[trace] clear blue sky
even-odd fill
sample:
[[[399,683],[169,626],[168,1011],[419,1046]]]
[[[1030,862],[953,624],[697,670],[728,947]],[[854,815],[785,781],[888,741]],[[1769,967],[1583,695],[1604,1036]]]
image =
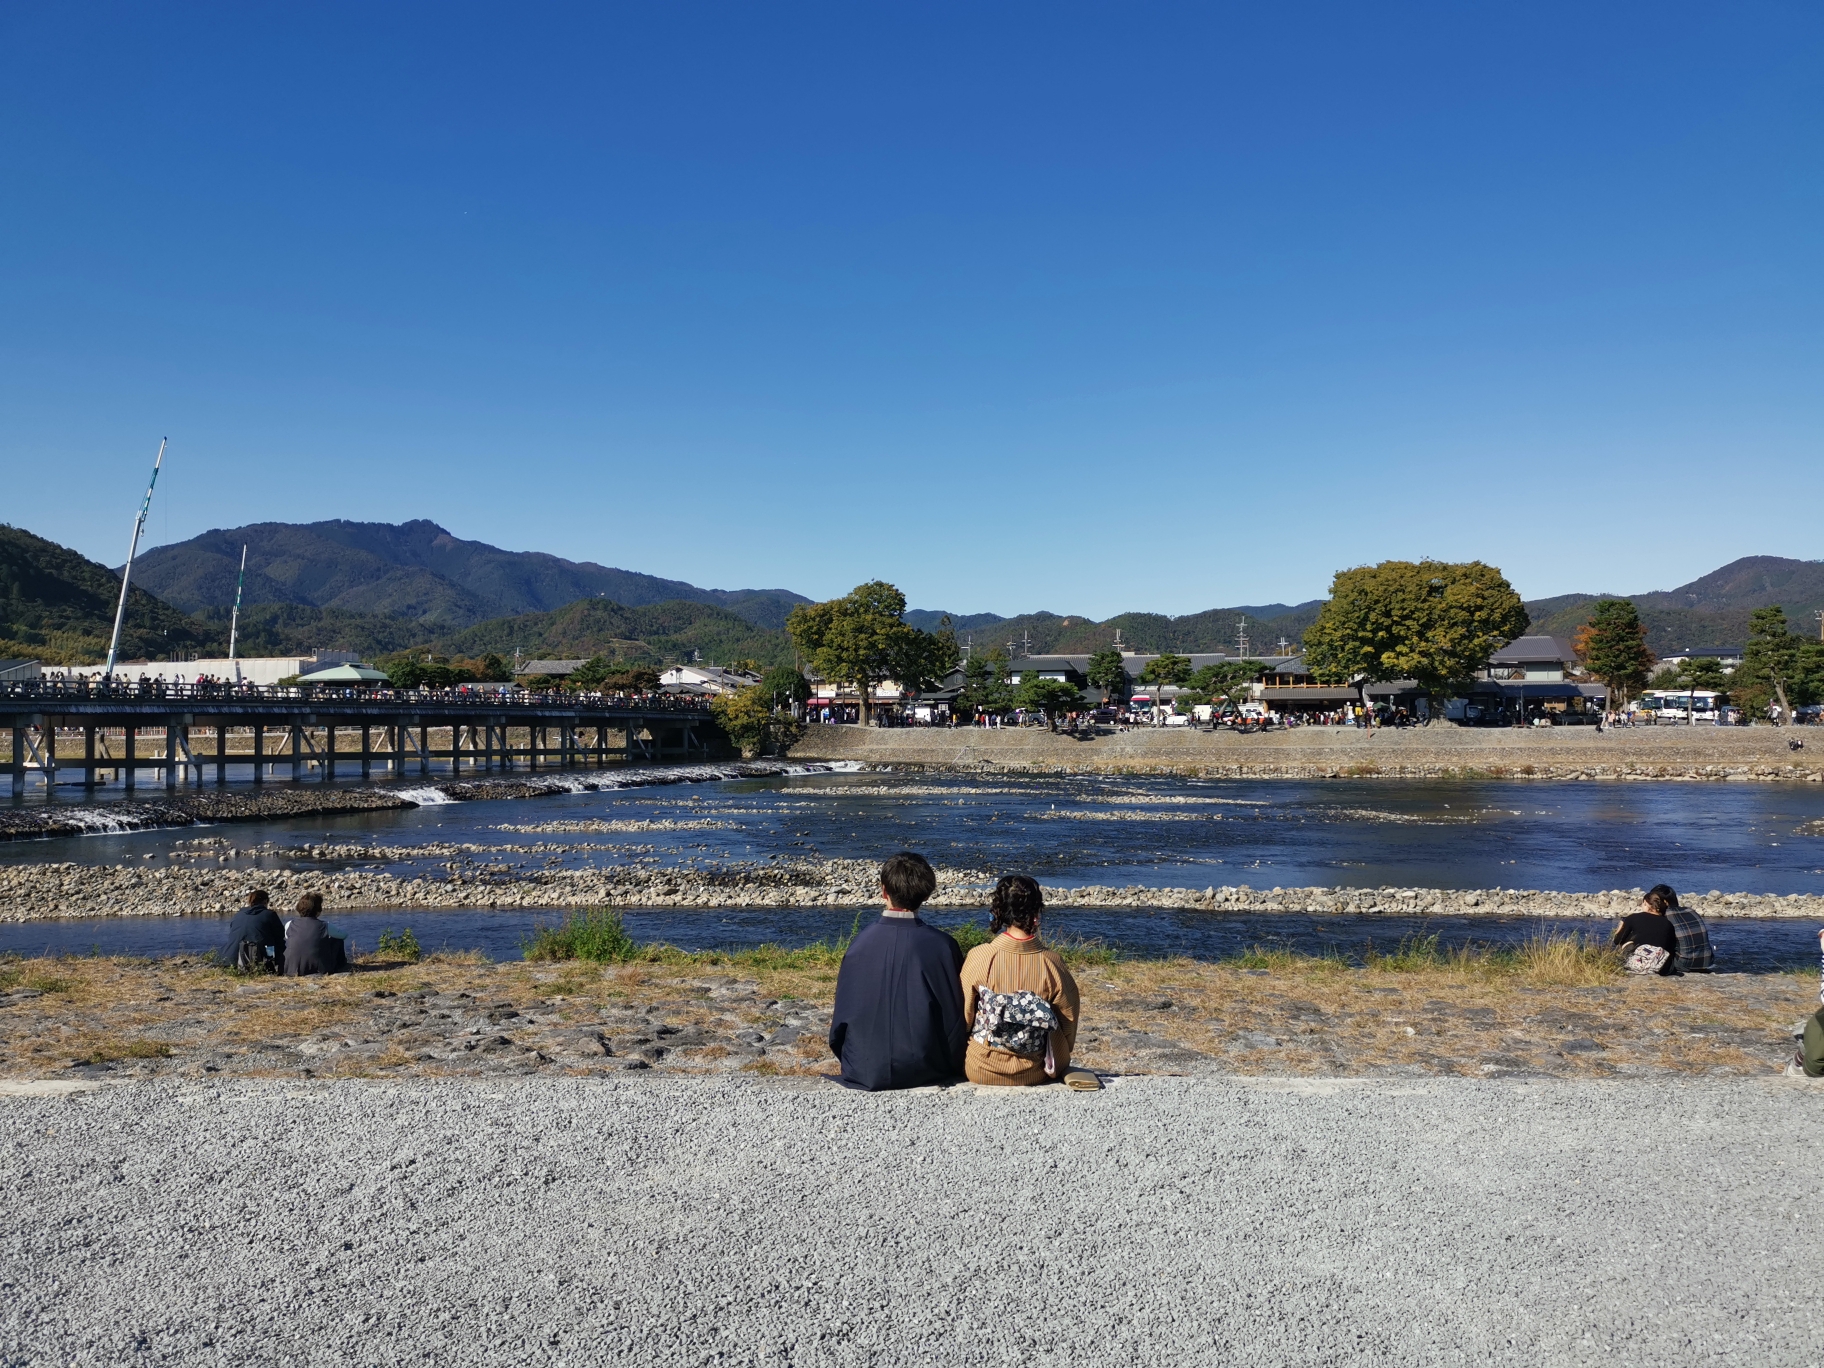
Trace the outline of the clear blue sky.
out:
[[[728,587],[788,587],[821,597],[887,577],[924,608],[1105,614],[1317,597],[1338,567],[1393,557],[1485,558],[1527,594],[1670,587],[1744,553],[1824,557],[1824,7],[1812,3],[1464,5],[1429,5],[87,5],[9,4],[0,18],[0,516],[116,564],[159,436],[172,438],[150,540],[262,520],[434,518],[459,535]]]

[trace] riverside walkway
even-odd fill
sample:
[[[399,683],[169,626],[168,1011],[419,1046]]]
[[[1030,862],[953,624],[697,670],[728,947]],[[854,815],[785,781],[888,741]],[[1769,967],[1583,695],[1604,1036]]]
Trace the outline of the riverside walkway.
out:
[[[141,771],[152,770],[167,789],[202,781],[209,767],[225,783],[233,767],[250,768],[256,781],[287,765],[293,779],[353,775],[430,773],[435,762],[451,771],[578,766],[709,757],[712,726],[706,700],[669,694],[582,694],[468,687],[433,691],[115,681],[32,680],[0,683],[0,731],[10,730],[9,772],[14,796],[26,793],[28,774],[40,776],[48,794],[61,771],[76,771],[90,788],[106,773],[133,790]]]

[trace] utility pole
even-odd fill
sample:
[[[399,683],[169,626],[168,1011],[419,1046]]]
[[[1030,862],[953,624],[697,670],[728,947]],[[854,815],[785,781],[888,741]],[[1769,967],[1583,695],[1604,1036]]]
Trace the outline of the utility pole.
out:
[[[1824,609],[1814,611],[1814,617],[1819,621],[1819,631],[1820,639],[1824,641]]]
[[[1244,615],[1238,619],[1237,627],[1238,657],[1245,659],[1248,655],[1248,640],[1246,630],[1247,619]]]
[[[128,557],[123,570],[122,587],[103,678],[111,679],[115,667],[128,597],[131,569],[149,510],[167,439],[162,438],[149,485],[134,523]]]

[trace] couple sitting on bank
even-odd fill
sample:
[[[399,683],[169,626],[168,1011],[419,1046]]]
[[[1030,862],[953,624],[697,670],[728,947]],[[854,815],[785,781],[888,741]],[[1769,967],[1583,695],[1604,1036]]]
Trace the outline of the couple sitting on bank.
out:
[[[247,894],[246,902],[229,924],[228,940],[218,958],[224,965],[248,972],[281,972],[289,977],[349,971],[345,939],[334,934],[321,917],[323,895],[309,892],[300,897],[293,920],[284,923],[270,907],[268,891],[256,888]]]
[[[1044,899],[1036,882],[1023,874],[1001,879],[990,901],[994,938],[964,955],[955,938],[916,915],[936,887],[936,874],[924,857],[906,851],[892,856],[880,870],[884,915],[854,937],[839,971],[829,1042],[846,1087],[875,1091],[951,1083],[962,1077],[979,1084],[1025,1086],[1065,1079],[1073,1088],[1099,1087],[1095,1074],[1069,1068],[1079,1017],[1080,991],[1060,956],[1038,939]]]

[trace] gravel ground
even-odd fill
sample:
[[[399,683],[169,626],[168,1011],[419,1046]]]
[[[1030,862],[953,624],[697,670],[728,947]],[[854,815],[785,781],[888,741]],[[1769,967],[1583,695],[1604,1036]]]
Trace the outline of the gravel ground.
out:
[[[1824,1359],[1824,1319],[1814,1292],[1824,1241],[1819,1090],[1808,1083],[1121,1079],[1097,1095],[971,1088],[866,1097],[825,1083],[633,1077],[570,1081],[131,1084],[65,1097],[0,1096],[0,1363],[859,1364],[1570,1363],[1815,1365]]]

